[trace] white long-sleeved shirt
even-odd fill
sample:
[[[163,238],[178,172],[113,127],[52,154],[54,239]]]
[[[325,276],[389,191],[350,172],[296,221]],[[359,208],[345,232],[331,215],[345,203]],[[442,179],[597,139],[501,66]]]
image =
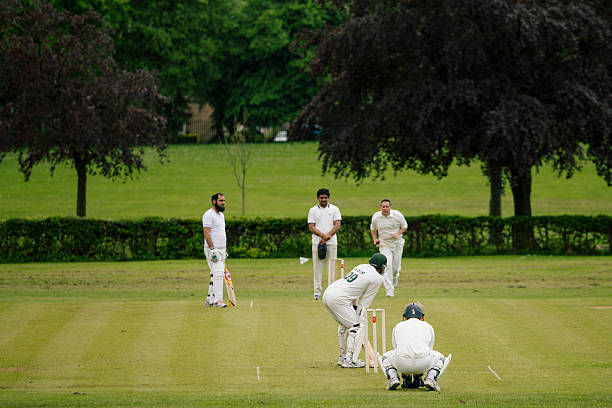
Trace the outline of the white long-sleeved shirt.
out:
[[[429,355],[435,344],[435,336],[433,327],[428,323],[415,318],[411,318],[397,324],[394,328],[392,334],[392,342],[393,346],[398,356],[416,359],[425,357]]]
[[[378,273],[374,267],[368,264],[360,264],[342,279],[337,280],[330,285],[325,291],[327,296],[332,296],[337,302],[342,303],[351,304],[354,300],[358,300],[358,304],[365,309],[368,308],[374,299],[383,281],[382,276]]]

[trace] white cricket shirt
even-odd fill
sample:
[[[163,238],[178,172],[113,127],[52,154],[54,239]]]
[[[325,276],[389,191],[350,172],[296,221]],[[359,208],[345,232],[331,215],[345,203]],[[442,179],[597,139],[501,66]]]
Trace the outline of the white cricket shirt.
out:
[[[405,218],[401,212],[391,209],[389,216],[384,216],[381,211],[376,212],[372,217],[370,226],[370,230],[374,230],[378,231],[378,238],[381,242],[381,245],[389,244],[389,245],[398,243],[402,238],[402,234],[396,238],[392,238],[391,235],[398,232],[402,228],[407,228],[407,223]]]
[[[225,222],[223,213],[218,213],[213,209],[211,208],[204,213],[202,220],[203,227],[210,227],[211,229],[210,233],[213,244],[215,248],[226,248],[226,243]],[[205,239],[205,248],[209,247]]]
[[[325,291],[326,296],[333,298],[336,303],[341,303],[350,304],[354,299],[359,299],[359,304],[364,308],[368,308],[374,299],[383,281],[382,276],[378,273],[374,267],[368,264],[361,264],[356,267],[348,274],[343,278],[335,281]]]
[[[434,328],[428,323],[415,318],[411,318],[397,324],[394,328],[392,334],[392,344],[398,356],[407,357],[414,359],[422,358],[430,355],[435,343]]]
[[[328,204],[325,208],[321,207],[317,204],[309,210],[308,217],[308,224],[314,224],[317,229],[323,233],[328,233],[333,227],[333,223],[342,219],[338,207],[328,203]],[[312,233],[312,244],[318,244],[322,238]],[[337,234],[334,234],[331,239],[325,242],[329,244],[337,244]]]

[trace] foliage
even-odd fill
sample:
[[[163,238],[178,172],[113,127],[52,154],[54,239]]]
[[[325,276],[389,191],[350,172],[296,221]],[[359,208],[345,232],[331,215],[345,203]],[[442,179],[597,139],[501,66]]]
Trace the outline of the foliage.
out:
[[[256,159],[253,154],[252,145],[246,143],[245,130],[243,127],[236,130],[236,132],[228,137],[225,137],[223,145],[225,149],[226,155],[232,167],[236,182],[241,191],[241,215],[245,217],[246,199],[246,177],[248,169],[254,165]]]
[[[84,260],[109,261],[202,258],[203,240],[200,221],[190,220],[148,218],[137,221],[108,221],[88,219],[54,217],[37,220],[11,219],[0,224],[0,262],[51,262]],[[612,254],[612,217],[602,216],[513,217],[509,218],[442,216],[407,217],[408,229],[404,236],[406,242],[404,252],[406,256],[429,256],[505,254],[515,253],[512,243],[512,230],[516,225],[533,227],[538,247],[529,253],[558,254]],[[306,220],[301,218],[265,219],[253,218],[227,220],[228,251],[232,258],[311,257],[311,236],[306,226]],[[339,236],[338,256],[366,256],[374,250],[369,231],[370,217],[344,217]],[[490,227],[498,227],[503,239],[494,245],[489,244]]]
[[[85,199],[87,174],[99,173],[108,178],[125,178],[131,176],[134,170],[145,169],[142,158],[144,146],[154,146],[161,158],[166,145],[164,141],[165,119],[154,112],[164,99],[159,93],[155,77],[147,71],[126,72],[119,69],[113,59],[113,45],[109,28],[96,13],[87,13],[81,16],[58,11],[48,4],[36,1],[31,3],[13,0],[0,4],[0,153],[17,152],[21,171],[28,180],[35,165],[45,161],[51,163],[51,174],[59,163],[70,162],[78,173],[77,216],[86,216]]]
[[[612,121],[612,22],[600,13],[606,2],[480,0],[406,1],[353,0],[337,2],[349,13],[350,19],[342,25],[328,29],[318,46],[310,66],[315,74],[327,79],[322,89],[304,109],[292,126],[293,135],[306,126],[318,124],[323,128],[320,151],[324,171],[359,180],[373,175],[381,177],[389,166],[395,170],[409,169],[444,177],[454,159],[463,164],[474,160],[503,170],[509,179],[514,197],[515,216],[530,215],[531,171],[550,161],[559,173],[571,177],[587,158],[595,163],[598,173],[610,185],[612,181],[612,138],[610,128]]]
[[[153,2],[114,0],[82,0],[78,2],[62,0],[52,0],[53,4],[77,13],[83,13],[93,9],[103,15],[108,23],[113,27],[116,52],[115,58],[121,67],[130,71],[142,69],[153,70],[158,73],[161,93],[172,97],[172,104],[164,105],[164,114],[169,120],[168,129],[173,138],[180,131],[189,114],[187,105],[189,101],[204,101],[205,83],[214,72],[210,62],[211,57],[220,50],[214,48],[223,44],[215,39],[223,34],[224,18],[230,20],[234,2],[222,0],[157,1]]]
[[[223,36],[215,38],[217,53],[211,58],[215,73],[209,77],[206,85],[207,99],[215,109],[214,115],[218,130],[223,124],[233,133],[235,123],[243,117],[244,112],[248,112],[250,126],[275,126],[292,120],[300,109],[316,92],[319,85],[306,68],[302,58],[290,50],[290,45],[297,34],[307,30],[315,30],[323,27],[326,22],[334,21],[335,17],[311,0],[305,1],[249,0],[233,10],[231,16],[225,19]],[[220,129],[217,140],[222,141]]]

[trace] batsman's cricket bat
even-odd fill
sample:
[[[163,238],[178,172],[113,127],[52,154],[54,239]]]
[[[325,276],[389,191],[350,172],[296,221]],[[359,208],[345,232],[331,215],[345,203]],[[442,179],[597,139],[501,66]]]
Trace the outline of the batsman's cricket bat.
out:
[[[228,300],[229,305],[233,307],[236,306],[236,298],[232,280],[230,273],[230,271],[225,266],[224,275],[224,281],[225,283]]]
[[[369,361],[370,367],[374,368],[374,359],[375,357],[373,348],[369,340],[368,339],[366,344],[365,338],[363,344],[362,342],[362,346],[364,349],[364,353],[368,353],[367,354],[369,358],[366,359]]]

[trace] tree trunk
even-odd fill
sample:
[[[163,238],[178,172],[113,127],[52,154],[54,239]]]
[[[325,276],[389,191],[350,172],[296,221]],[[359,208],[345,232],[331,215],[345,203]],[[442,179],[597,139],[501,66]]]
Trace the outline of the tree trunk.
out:
[[[502,207],[501,200],[503,188],[502,170],[501,167],[488,164],[487,168],[490,184],[490,191],[489,214],[490,217],[502,217]],[[498,249],[503,243],[503,234],[502,229],[498,226],[491,226],[489,230],[489,244],[497,247]]]
[[[76,215],[79,217],[86,217],[86,194],[87,172],[87,168],[85,163],[75,159],[75,165],[77,173],[78,178],[77,201],[77,210]]]
[[[244,163],[242,170],[242,182],[241,186],[242,202],[242,216],[245,216],[245,206],[246,206],[245,202],[246,178],[246,163]]]
[[[530,199],[532,178],[530,173],[518,176],[511,174],[511,186],[513,195],[515,215],[517,217],[532,217]],[[514,224],[512,233],[513,237],[513,249],[517,252],[524,252],[537,247],[537,243],[533,232],[533,228],[527,219]]]
[[[489,173],[490,189],[489,216],[494,217],[502,217],[502,207],[501,203],[502,191],[502,175],[501,168],[497,167],[489,167],[488,169]]]

